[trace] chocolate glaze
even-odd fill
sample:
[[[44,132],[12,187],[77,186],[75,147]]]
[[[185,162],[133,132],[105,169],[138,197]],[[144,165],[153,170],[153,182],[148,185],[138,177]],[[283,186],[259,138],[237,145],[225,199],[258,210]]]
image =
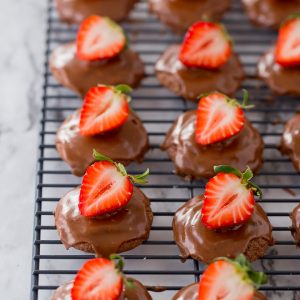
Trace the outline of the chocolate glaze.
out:
[[[283,67],[275,62],[274,52],[274,48],[272,48],[264,54],[260,59],[257,66],[258,76],[269,86],[271,90],[277,94],[283,95],[285,94],[300,95],[300,67]]]
[[[197,100],[200,94],[201,94],[213,91],[218,91],[230,96],[236,92],[245,76],[240,60],[236,54],[232,54],[227,63],[217,70],[211,70],[199,68],[187,68],[179,61],[178,57],[181,46],[179,45],[170,45],[157,62],[155,68],[158,80],[165,86],[176,94],[181,96],[188,100]]]
[[[106,214],[98,217],[88,218],[81,215],[78,207],[80,188],[79,186],[69,192],[59,201],[55,211],[55,223],[61,240],[67,249],[79,246],[85,243],[89,245],[91,250],[98,256],[108,256],[113,253],[125,252],[137,246],[147,239],[149,234],[153,218],[149,200],[140,189],[134,187],[133,195],[128,204],[118,211],[112,214]]]
[[[125,50],[118,56],[108,60],[90,61],[84,61],[77,58],[76,53],[76,44],[74,42],[68,44],[62,45],[56,48],[51,55],[50,60],[50,69],[57,81],[79,94],[83,97],[91,87],[101,84],[111,85],[124,84],[130,85],[132,88],[137,87],[144,76],[144,65],[139,56],[139,55],[130,49]]]
[[[299,171],[300,171],[300,114],[297,114],[291,119],[287,122],[281,141],[281,144],[280,149],[282,153],[288,155],[291,159],[293,163],[295,168]]]
[[[62,21],[69,23],[80,23],[89,16],[94,14],[103,16],[107,16],[116,21],[120,21],[126,18],[130,11],[138,0],[55,0],[55,4],[59,15]]]
[[[119,300],[151,300],[152,298],[145,287],[138,281],[134,279],[133,279],[135,286],[134,288],[126,288],[124,285],[124,290]],[[71,281],[61,286],[57,289],[53,295],[51,300],[72,300],[71,297],[71,290],[73,286],[73,281]]]
[[[92,153],[93,149],[108,156],[114,160],[124,163],[125,165],[133,161],[141,162],[145,153],[149,147],[148,135],[142,123],[135,113],[130,113],[127,121],[118,129],[104,134],[91,137],[82,136],[79,130],[80,110],[76,110],[72,115],[67,118],[58,130],[56,138],[56,148],[61,157],[71,167],[73,175],[83,176],[88,166],[94,161]]]
[[[242,0],[244,6],[247,14],[249,18],[255,25],[263,27],[279,27],[282,21],[284,21],[289,15],[293,13],[300,12],[300,2],[297,0]]]
[[[179,32],[183,32],[189,28],[193,23],[202,19],[205,19],[213,21],[219,21],[222,17],[224,13],[230,6],[231,0],[221,0],[223,1],[215,0],[149,0],[149,9],[156,14],[157,14],[161,21],[171,27],[174,31]]]
[[[190,285],[185,287],[176,293],[172,300],[198,300],[198,290],[199,284],[197,283],[193,283],[195,284],[190,284]],[[253,300],[267,300],[267,299],[264,295],[257,291],[256,290]],[[59,300],[57,299],[52,299],[55,300]]]
[[[295,207],[295,208],[292,212],[290,216],[291,220],[292,220],[292,224],[291,231],[293,237],[294,237],[296,243],[300,248],[300,203],[299,205]]]
[[[166,150],[169,156],[174,163],[176,168],[176,172],[180,175],[198,178],[211,178],[214,174],[213,167],[216,165],[227,164],[244,171],[248,165],[255,173],[259,170],[262,164],[262,159],[264,144],[259,132],[246,120],[245,125],[241,132],[224,142],[214,144],[207,146],[202,146],[195,141],[195,127],[197,115],[197,110],[184,112],[175,122],[169,130],[167,134],[164,142],[161,147],[164,150]]]
[[[190,256],[195,259],[209,264],[215,258],[224,256],[233,258],[242,253],[251,261],[255,260],[264,254],[268,247],[273,244],[272,231],[272,227],[265,212],[259,204],[255,204],[254,212],[249,221],[235,230],[229,230],[225,232],[219,232],[208,229],[201,223],[201,210],[203,203],[203,196],[198,196],[188,201],[180,208],[176,211],[173,221],[173,227],[174,239],[179,248],[182,257],[186,258]]]

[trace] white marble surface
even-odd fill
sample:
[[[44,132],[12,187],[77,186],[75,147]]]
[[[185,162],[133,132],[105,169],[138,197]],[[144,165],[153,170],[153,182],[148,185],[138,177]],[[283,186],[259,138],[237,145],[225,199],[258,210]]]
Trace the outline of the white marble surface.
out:
[[[37,154],[37,128],[39,120],[39,110],[41,103],[41,87],[45,31],[46,1],[36,0],[11,0],[9,1],[1,1],[0,20],[0,34],[1,38],[0,57],[0,161],[1,168],[0,179],[1,200],[0,219],[0,236],[1,240],[0,247],[0,281],[1,299],[14,300],[29,299],[32,244],[33,211],[35,187],[35,174]]]

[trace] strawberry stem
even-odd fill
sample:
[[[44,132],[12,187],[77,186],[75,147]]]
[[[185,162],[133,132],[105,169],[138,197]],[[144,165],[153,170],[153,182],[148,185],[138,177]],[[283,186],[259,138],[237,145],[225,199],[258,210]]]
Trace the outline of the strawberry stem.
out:
[[[148,176],[150,173],[150,171],[148,167],[145,172],[141,174],[137,175],[129,175],[129,176],[134,183],[142,184],[146,184],[148,182],[147,180]]]
[[[238,255],[234,260],[232,260],[226,257],[217,258],[215,261],[219,260],[223,260],[228,262],[232,264],[236,267],[236,269],[242,276],[243,280],[251,284],[255,289],[259,289],[261,285],[267,283],[268,279],[266,275],[262,272],[258,272],[253,269],[252,265],[251,265],[243,254]]]
[[[123,272],[124,264],[125,266],[124,260],[120,255],[116,254],[112,254],[109,256],[109,260],[113,261],[118,272],[121,276],[124,284],[126,287],[127,288],[135,288],[135,284],[133,280],[134,279],[128,278],[121,272]]]
[[[252,170],[248,167],[247,168],[243,173],[241,172],[237,169],[230,166],[224,165],[220,165],[218,166],[214,166],[214,170],[216,174],[221,173],[226,173],[233,174],[240,178],[241,178],[241,183],[246,186],[247,189],[251,189],[253,191],[254,195],[258,196],[261,198],[263,194],[261,189],[255,184],[250,180],[253,178],[253,174]]]
[[[132,175],[128,174],[126,169],[124,165],[120,163],[115,162],[110,158],[98,152],[96,151],[98,150],[93,149],[93,156],[96,162],[97,161],[106,161],[110,162],[115,165],[118,171],[124,176],[128,176],[134,183],[141,184],[145,184],[148,182],[147,180],[148,175],[149,177],[150,171],[148,167],[145,172],[141,174],[136,175]]]
[[[96,151],[98,150],[94,149],[93,150],[93,156],[96,162],[97,161],[107,161],[113,163],[115,162],[110,158],[109,157],[102,154]]]
[[[132,92],[134,90],[131,87],[125,84],[122,84],[115,86],[114,89],[119,92],[124,94],[128,94]]]

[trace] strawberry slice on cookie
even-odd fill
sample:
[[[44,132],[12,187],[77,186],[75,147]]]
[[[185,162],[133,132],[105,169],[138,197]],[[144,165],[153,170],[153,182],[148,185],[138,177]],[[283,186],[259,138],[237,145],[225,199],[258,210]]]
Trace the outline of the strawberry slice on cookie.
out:
[[[242,105],[235,99],[230,98],[223,94],[216,92],[211,93],[201,98],[198,105],[195,135],[196,142],[204,146],[225,140],[239,133],[243,129],[245,122],[245,117],[243,109],[247,109],[254,106],[247,105],[248,97],[248,93],[244,90],[244,95]]]
[[[229,228],[238,225],[243,224],[249,220],[253,213],[255,202],[254,196],[262,197],[262,192],[258,186],[251,181],[253,174],[250,168],[247,168],[243,173],[236,169],[229,166],[217,166],[214,168],[216,175],[209,180],[205,188],[203,204],[201,215],[201,221],[208,229],[216,229]]]
[[[126,121],[130,112],[129,102],[131,99],[127,94],[132,90],[129,86],[123,85],[119,85],[115,87],[111,86],[99,85],[99,86],[91,88],[88,92],[85,97],[80,116],[80,133],[85,136],[91,136],[109,131],[122,126]]]
[[[179,56],[180,61],[187,67],[194,67],[212,69],[218,69],[228,61],[232,53],[232,42],[225,28],[222,24],[204,21],[200,21],[190,27],[185,37]]]
[[[125,48],[126,44],[126,37],[122,27],[107,17],[92,15],[83,21],[79,29],[77,36],[77,56],[82,60],[91,61],[95,60],[108,59],[113,57],[119,54]]]
[[[123,291],[123,286],[134,288],[134,284],[132,280],[126,278],[122,273],[124,263],[120,255],[112,254],[109,259],[101,258],[92,259],[85,263],[76,276],[71,292],[72,300],[119,300]]]
[[[287,67],[300,66],[300,14],[294,14],[289,17],[282,25],[279,31],[279,35],[275,51],[276,62],[282,66]]]
[[[149,168],[143,174],[137,175],[129,175],[123,164],[115,162],[108,157],[101,154],[94,150],[94,157],[96,161],[87,170],[83,178],[79,198],[79,209],[82,216],[89,217],[98,216],[118,210],[129,202],[133,194],[133,183],[144,184],[147,182],[147,177],[149,174]]]
[[[246,259],[244,255],[239,255],[236,259],[232,260],[225,258],[220,258],[208,266],[201,278],[199,285],[199,293],[198,300],[254,300],[255,291],[263,284],[267,282],[267,276],[262,272],[258,272],[254,271],[251,265]]]

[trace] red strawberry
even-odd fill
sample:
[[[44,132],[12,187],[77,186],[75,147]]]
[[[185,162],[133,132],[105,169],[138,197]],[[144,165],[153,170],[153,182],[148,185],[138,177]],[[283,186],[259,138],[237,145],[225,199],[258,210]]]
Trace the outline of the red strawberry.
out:
[[[107,17],[92,15],[83,21],[79,29],[77,36],[77,55],[79,59],[90,61],[94,60],[98,60],[111,58],[117,55],[125,48],[126,42],[126,38],[123,29],[117,24],[113,21]]]
[[[244,97],[242,105],[236,100],[230,98],[223,94],[215,92],[207,95],[200,99],[198,106],[195,134],[195,138],[196,142],[202,145],[207,145],[222,141],[240,132],[243,127],[244,127],[245,119],[244,113],[242,109],[247,109],[254,106],[247,105],[248,97],[248,93],[244,90]]]
[[[90,136],[102,133],[119,127],[125,123],[128,117],[129,111],[128,96],[124,94],[120,91],[119,86],[115,88],[110,86],[97,86],[90,89],[86,95],[81,112],[80,119],[80,131],[82,135],[86,136]],[[126,88],[130,92],[130,88],[122,85],[120,88]]]
[[[200,21],[191,26],[185,36],[179,56],[181,62],[188,67],[195,67],[211,69],[217,69],[226,63],[231,56],[232,46],[230,38],[223,25],[215,23],[203,21]]]
[[[240,255],[236,260],[231,260],[223,258],[210,264],[203,274],[199,286],[199,293],[198,300],[253,300],[255,289],[259,287],[262,284],[267,282],[267,279],[264,273],[260,272],[255,272],[244,256]]]
[[[300,66],[300,14],[290,16],[285,22],[284,22],[279,31],[279,36],[276,47],[275,54],[276,62],[281,65],[285,67],[294,66]]]
[[[78,273],[74,281],[73,287],[71,291],[72,300],[118,300],[122,292],[123,286],[123,280],[122,275],[116,268],[114,263],[110,260],[103,258],[97,258],[89,261],[84,264],[82,268]]]
[[[83,178],[79,199],[79,209],[81,214],[86,217],[91,217],[115,211],[128,203],[132,197],[133,191],[133,182],[142,184],[146,182],[146,178],[149,173],[148,168],[142,175],[128,175],[124,166],[119,163],[115,163],[109,158],[101,154],[94,151],[94,157],[97,162],[91,165],[87,170]]]
[[[243,173],[229,166],[219,166],[214,168],[217,175],[210,179],[205,188],[204,199],[201,215],[202,222],[208,229],[219,229],[241,224],[249,220],[254,210],[254,203],[255,205],[254,195],[262,196],[262,193],[258,187],[249,180],[254,176],[252,172],[249,168]]]

